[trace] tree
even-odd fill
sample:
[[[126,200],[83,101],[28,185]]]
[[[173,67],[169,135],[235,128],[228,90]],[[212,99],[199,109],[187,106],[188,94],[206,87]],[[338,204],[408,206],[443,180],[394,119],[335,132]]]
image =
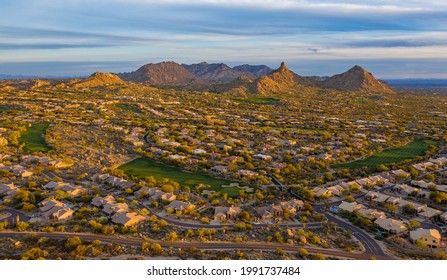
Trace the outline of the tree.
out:
[[[421,223],[416,220],[412,219],[409,220],[409,225],[411,229],[413,229],[417,228],[421,226]]]
[[[161,187],[161,191],[168,193],[172,193],[174,192],[174,188],[173,186],[169,184],[166,184]]]
[[[82,245],[83,243],[80,237],[76,236],[68,238],[65,244],[65,248],[70,251],[74,250],[77,246]]]
[[[298,256],[303,257],[301,258],[307,257],[309,253],[308,252],[305,248],[300,248],[298,251]]]
[[[317,253],[314,255],[314,259],[317,260],[325,260],[324,254],[323,256],[321,253]]]
[[[402,210],[403,212],[404,213],[412,215],[415,215],[417,211],[412,203],[410,203],[405,205],[404,205]]]
[[[20,221],[16,223],[16,227],[17,231],[22,232],[26,231],[26,230],[29,226],[29,224],[25,222],[21,221]]]
[[[389,168],[387,167],[383,164],[379,164],[376,168],[378,172],[382,172],[389,171]]]
[[[249,212],[248,214],[248,211],[244,211],[240,212],[237,216],[237,220],[238,219],[242,221],[247,222],[251,220],[251,216]]]
[[[430,181],[434,181],[436,178],[437,177],[433,174],[425,174],[423,177],[424,179]]]
[[[34,247],[23,253],[21,259],[24,260],[46,260],[44,259],[48,256],[48,252],[39,248],[35,247]]]
[[[385,204],[385,209],[390,212],[394,213],[398,211],[398,207],[395,205],[390,203],[386,203],[388,204]]]
[[[178,236],[176,232],[173,231],[169,232],[167,235],[166,233],[165,240],[170,241],[176,241],[178,238]]]
[[[155,255],[159,255],[163,254],[164,250],[161,245],[157,243],[153,243],[150,248],[150,251]]]
[[[146,242],[145,241],[142,245],[141,249],[144,254],[149,254],[151,251],[151,244]]]

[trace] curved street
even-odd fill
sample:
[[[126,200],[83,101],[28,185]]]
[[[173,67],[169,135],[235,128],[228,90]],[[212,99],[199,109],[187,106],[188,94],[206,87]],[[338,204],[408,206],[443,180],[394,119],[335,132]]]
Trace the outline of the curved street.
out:
[[[367,233],[361,229],[339,218],[329,214],[323,210],[323,204],[314,204],[313,206],[315,211],[318,213],[323,214],[326,218],[328,222],[332,222],[343,228],[352,232],[352,233],[359,241],[364,246],[365,250],[365,254],[379,258],[390,258],[383,250],[378,241],[376,240]],[[284,186],[277,180],[272,180],[273,183],[279,187],[283,188]],[[292,191],[288,191],[292,196],[296,198],[301,199],[299,196]]]
[[[145,242],[154,242],[159,244],[165,248],[173,247],[174,248],[188,249],[192,247],[204,250],[235,250],[239,249],[246,250],[257,250],[272,251],[279,249],[289,252],[297,252],[300,248],[304,248],[311,254],[315,254],[319,253],[326,256],[347,259],[357,259],[366,260],[375,257],[382,260],[391,259],[387,256],[374,256],[367,253],[355,253],[338,250],[318,248],[318,247],[301,246],[288,244],[283,244],[256,242],[237,243],[223,242],[169,242],[149,239],[145,240],[131,237],[124,237],[108,236],[85,233],[53,232],[54,233],[42,232],[18,232],[4,231],[0,233],[0,238],[12,238],[28,236],[32,236],[43,237],[53,239],[65,239],[71,237],[77,236],[84,240],[89,241],[99,240],[106,243],[112,243],[130,246],[140,246]]]

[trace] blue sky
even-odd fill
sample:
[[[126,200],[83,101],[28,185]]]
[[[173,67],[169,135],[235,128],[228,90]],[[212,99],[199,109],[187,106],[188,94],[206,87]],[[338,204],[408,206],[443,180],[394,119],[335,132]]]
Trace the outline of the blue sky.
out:
[[[180,63],[223,62],[232,66],[245,63],[254,64],[265,64],[276,69],[282,60],[295,72],[302,75],[331,75],[345,71],[357,63],[381,78],[447,78],[447,1],[433,0],[409,0],[405,1],[387,0],[328,0],[324,1],[298,0],[198,0],[194,1],[180,0],[66,0],[62,1],[48,0],[0,0],[0,74],[47,75],[57,76],[70,75],[87,75],[95,71],[114,72],[132,71],[144,64],[165,61],[175,61]]]

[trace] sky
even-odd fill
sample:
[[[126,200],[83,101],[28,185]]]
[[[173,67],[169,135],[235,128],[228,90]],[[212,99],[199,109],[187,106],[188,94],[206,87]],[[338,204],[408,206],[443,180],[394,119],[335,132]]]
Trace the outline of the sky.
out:
[[[145,64],[167,61],[190,64],[205,61],[212,63],[226,63],[231,66],[242,64],[264,64],[276,69],[283,60],[291,70],[301,75],[332,75],[343,72],[355,65],[360,65],[379,78],[447,78],[447,1],[437,0],[409,0],[405,1],[389,0],[251,0],[125,0],[0,0],[0,74],[52,76],[86,76],[96,71],[111,72],[124,72],[133,71]]]

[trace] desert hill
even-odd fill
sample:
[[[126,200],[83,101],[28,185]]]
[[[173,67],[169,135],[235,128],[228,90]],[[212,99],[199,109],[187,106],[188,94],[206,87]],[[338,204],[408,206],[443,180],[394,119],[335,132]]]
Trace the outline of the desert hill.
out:
[[[333,76],[323,81],[321,84],[322,87],[334,89],[338,90],[351,91],[355,91],[369,93],[392,93],[393,91],[389,86],[382,82],[376,79],[372,74],[361,67],[357,65],[352,68],[346,72],[339,74]]]
[[[204,82],[189,72],[182,66],[174,62],[162,62],[155,64],[147,64],[141,67],[137,70],[133,72],[121,74],[120,75],[124,80],[152,85],[156,85],[160,86],[167,85],[181,85],[192,84],[196,83],[199,84]]]
[[[249,78],[254,79],[259,78],[268,74],[273,71],[272,69],[267,66],[263,65],[249,65],[247,64],[236,66],[232,68],[227,65],[223,63],[216,63],[210,64],[206,62],[200,62],[202,63],[188,65],[183,63],[182,66],[186,69],[192,74],[199,78],[209,82],[226,83],[231,82],[238,78],[242,76],[246,76]]]
[[[124,84],[125,82],[120,78],[117,75],[109,73],[96,72],[92,74],[92,75],[85,79],[79,80],[73,80],[75,88],[90,87],[106,86],[113,85]]]

